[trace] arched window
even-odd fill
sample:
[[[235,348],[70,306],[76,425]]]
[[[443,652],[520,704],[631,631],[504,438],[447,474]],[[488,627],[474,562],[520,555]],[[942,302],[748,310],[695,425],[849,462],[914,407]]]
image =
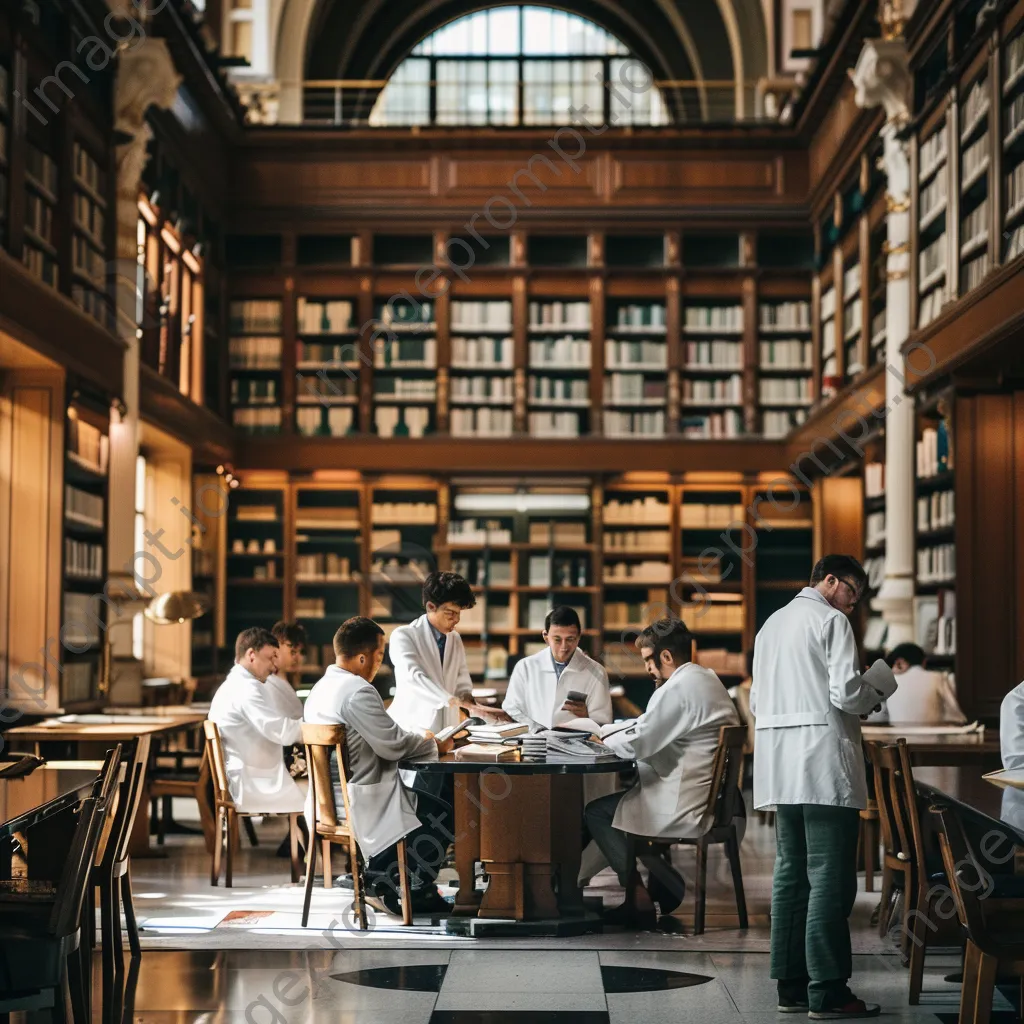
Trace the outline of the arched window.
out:
[[[669,123],[669,114],[649,69],[630,53],[624,44],[597,25],[572,13],[536,6],[502,6],[482,10],[449,23],[422,40],[395,71],[375,101],[369,120],[372,126],[444,125],[449,126],[546,126],[567,124],[584,119],[591,124],[654,125]]]

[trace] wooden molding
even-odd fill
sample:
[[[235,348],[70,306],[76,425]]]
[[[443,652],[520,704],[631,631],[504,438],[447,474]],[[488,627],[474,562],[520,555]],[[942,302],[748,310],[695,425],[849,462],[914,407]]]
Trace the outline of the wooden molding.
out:
[[[192,448],[195,465],[218,463],[232,459],[235,442],[234,430],[208,409],[197,405],[179,391],[172,382],[144,364],[140,372],[140,416]]]

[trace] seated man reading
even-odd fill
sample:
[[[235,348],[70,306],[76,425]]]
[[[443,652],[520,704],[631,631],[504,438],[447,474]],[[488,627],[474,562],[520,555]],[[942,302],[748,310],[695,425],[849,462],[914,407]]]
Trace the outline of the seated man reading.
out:
[[[924,724],[929,725],[964,725],[967,720],[958,703],[953,684],[946,674],[927,670],[924,666],[926,652],[919,646],[910,642],[895,646],[885,659],[898,681],[898,688],[887,700],[880,715],[874,720],[887,721],[892,725]]]
[[[430,733],[406,731],[389,716],[378,691],[372,684],[384,657],[385,637],[383,629],[370,618],[354,617],[343,623],[334,636],[335,663],[313,687],[304,705],[304,721],[315,724],[338,724],[346,726],[347,780],[357,841],[364,858],[368,903],[397,916],[401,915],[398,865],[396,843],[405,837],[414,913],[442,913],[450,909],[434,885],[452,835],[452,810],[449,804],[425,792],[414,792],[402,782],[396,765],[403,759],[429,760],[450,749],[451,741],[439,745]],[[344,814],[337,763],[331,758],[338,815]]]
[[[248,813],[297,813],[302,811],[305,797],[302,790],[290,776],[284,760],[283,749],[301,741],[301,717],[286,713],[268,679],[277,669],[278,641],[267,629],[252,628],[241,631],[236,640],[236,663],[212,698],[208,719],[218,725],[224,754],[230,794],[237,810]]]
[[[633,887],[635,913],[629,918],[622,906],[606,913],[606,921],[639,928],[652,928],[656,922],[655,901],[664,915],[670,913],[682,901],[683,881],[676,875],[669,884],[653,875],[646,889],[629,854],[628,834],[679,839],[699,836],[712,825],[706,813],[720,728],[740,725],[738,714],[723,684],[712,670],[691,663],[692,638],[684,623],[674,619],[661,619],[645,629],[636,642],[656,688],[645,711],[631,727],[606,737],[604,742],[623,757],[637,760],[638,780],[631,789],[590,802],[585,813],[587,827],[625,888]]]

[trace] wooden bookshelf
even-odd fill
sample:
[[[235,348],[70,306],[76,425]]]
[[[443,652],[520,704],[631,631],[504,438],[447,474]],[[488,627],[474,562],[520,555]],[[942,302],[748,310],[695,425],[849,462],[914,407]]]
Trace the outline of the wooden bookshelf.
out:
[[[229,319],[229,380],[232,423],[236,430],[252,434],[278,433],[282,428],[283,372],[282,302],[279,298],[235,299],[230,302]]]

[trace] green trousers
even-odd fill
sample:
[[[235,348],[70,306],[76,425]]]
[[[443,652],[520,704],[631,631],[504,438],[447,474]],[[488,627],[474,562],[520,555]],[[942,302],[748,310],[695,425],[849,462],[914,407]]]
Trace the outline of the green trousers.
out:
[[[856,858],[859,818],[857,809],[820,805],[779,805],[775,817],[777,853],[774,869],[771,915],[770,977],[779,981],[779,997],[797,1001],[806,996],[813,1012],[845,1003],[851,996],[846,984],[852,972],[851,944],[848,918],[854,905],[857,887]]]

